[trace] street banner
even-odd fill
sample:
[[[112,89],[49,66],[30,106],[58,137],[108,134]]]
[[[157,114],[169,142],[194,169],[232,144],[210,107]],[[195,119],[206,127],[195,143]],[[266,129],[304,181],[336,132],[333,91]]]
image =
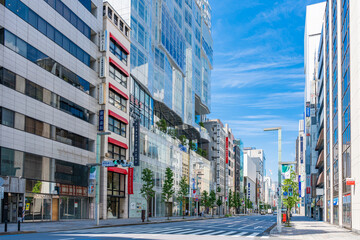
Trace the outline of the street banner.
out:
[[[129,168],[128,171],[128,194],[133,194],[133,168]]]
[[[89,179],[91,180],[95,180],[96,178],[96,167],[92,167],[90,168],[90,172]]]
[[[291,173],[291,166],[289,165],[282,165],[282,173],[283,179],[290,179]]]

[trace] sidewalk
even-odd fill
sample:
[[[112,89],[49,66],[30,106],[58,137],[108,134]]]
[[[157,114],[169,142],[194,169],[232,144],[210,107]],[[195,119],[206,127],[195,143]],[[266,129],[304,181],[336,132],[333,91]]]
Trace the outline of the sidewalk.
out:
[[[160,223],[179,222],[183,221],[196,220],[211,219],[211,214],[210,216],[204,217],[188,216],[184,219],[180,216],[174,217],[170,217],[170,220],[167,220],[167,217],[157,217],[149,218],[150,222],[142,222],[140,218],[118,219],[114,219],[100,220],[100,225],[96,226],[94,219],[86,220],[66,220],[55,222],[27,222],[21,223],[21,232],[49,232],[60,231],[75,230],[102,227],[123,226],[132,225],[149,224]],[[8,232],[9,234],[17,232],[18,223],[8,223]],[[4,234],[4,225],[3,222],[0,226],[0,235]],[[219,216],[214,216],[214,218],[219,218]]]
[[[293,216],[291,220],[291,227],[286,227],[283,225],[281,233],[278,233],[276,226],[271,232],[271,237],[277,239],[295,239],[318,240],[331,240],[335,239],[348,240],[353,240],[360,239],[360,235],[354,233],[349,230],[342,228],[323,222],[314,220],[310,218],[301,216]]]

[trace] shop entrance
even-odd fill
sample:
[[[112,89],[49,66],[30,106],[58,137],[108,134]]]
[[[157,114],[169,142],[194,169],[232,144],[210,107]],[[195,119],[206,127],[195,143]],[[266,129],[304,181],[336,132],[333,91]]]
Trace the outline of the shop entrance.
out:
[[[34,194],[34,195],[25,197],[25,220],[34,221],[50,221],[51,219],[51,210],[52,202],[51,195]]]
[[[107,182],[107,218],[111,219],[112,218],[120,218],[125,217],[124,214],[126,214],[124,210],[126,208],[127,202],[125,197],[126,175],[120,173],[108,171]]]
[[[4,198],[1,205],[2,207],[2,217],[1,221],[5,223],[5,219],[9,222],[17,222],[18,220],[18,214],[19,208],[20,206],[22,210],[23,204],[23,194],[13,193],[4,193]]]

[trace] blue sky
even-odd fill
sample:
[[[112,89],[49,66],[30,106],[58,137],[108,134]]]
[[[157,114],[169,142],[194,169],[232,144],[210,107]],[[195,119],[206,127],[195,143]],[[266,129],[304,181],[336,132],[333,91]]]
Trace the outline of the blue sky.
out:
[[[214,68],[212,72],[212,98],[210,118],[219,118],[224,123],[228,123],[233,130],[236,138],[242,139],[245,147],[254,147],[265,150],[267,161],[266,166],[267,172],[273,179],[277,179],[277,132],[263,132],[263,128],[281,126],[283,130],[282,137],[282,161],[293,161],[295,157],[295,142],[298,132],[298,121],[303,118],[304,96],[304,82],[305,82],[303,57],[304,53],[303,46],[306,5],[323,2],[319,0],[281,0],[277,1],[269,0],[211,0],[212,12],[212,26],[214,45]]]

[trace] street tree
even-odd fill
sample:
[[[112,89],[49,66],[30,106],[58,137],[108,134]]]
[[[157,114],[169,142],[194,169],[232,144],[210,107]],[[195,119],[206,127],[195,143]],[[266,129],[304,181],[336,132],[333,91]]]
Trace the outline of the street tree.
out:
[[[171,208],[170,200],[175,192],[174,187],[174,177],[173,179],[174,174],[172,170],[168,167],[165,172],[165,178],[162,191],[162,198],[165,203],[167,210],[168,219],[169,221],[170,213],[170,206]]]
[[[189,185],[185,176],[180,180],[179,186],[180,188],[177,194],[177,198],[181,201],[182,205],[183,217],[184,218],[185,213],[186,199],[187,195],[188,197],[189,191]]]
[[[210,203],[209,200],[209,195],[207,191],[205,189],[202,193],[201,198],[201,206],[204,206],[205,210],[205,212],[210,205],[208,204]]]
[[[154,197],[155,193],[154,189],[153,191],[154,186],[153,173],[150,169],[146,168],[142,170],[142,183],[143,181],[142,187],[140,190],[140,192],[142,196],[146,201],[147,217],[147,221],[149,221],[149,216],[148,209],[149,203],[152,197]]]
[[[283,204],[286,206],[287,210],[287,223],[289,226],[290,222],[290,217],[289,219],[291,209],[296,206],[297,202],[299,202],[298,184],[296,181],[296,174],[291,168],[290,178],[283,181],[283,185],[282,189],[284,193],[285,192],[289,193],[289,190],[291,187],[292,191],[292,196],[288,196],[288,197],[283,199]]]
[[[232,212],[231,209],[232,211],[234,197],[231,189],[229,190],[228,201],[229,212],[230,216]]]
[[[214,190],[211,190],[209,196],[209,204],[211,208],[212,213],[212,217],[213,217],[213,213],[214,207],[216,200],[216,194]]]
[[[217,207],[218,205],[219,212],[219,216],[220,214],[220,207],[221,207],[223,203],[221,198],[219,196],[216,202]]]
[[[239,209],[241,205],[240,193],[238,192],[237,191],[234,195],[234,199],[233,203],[234,202],[233,204],[236,210],[236,212],[239,212]]]

